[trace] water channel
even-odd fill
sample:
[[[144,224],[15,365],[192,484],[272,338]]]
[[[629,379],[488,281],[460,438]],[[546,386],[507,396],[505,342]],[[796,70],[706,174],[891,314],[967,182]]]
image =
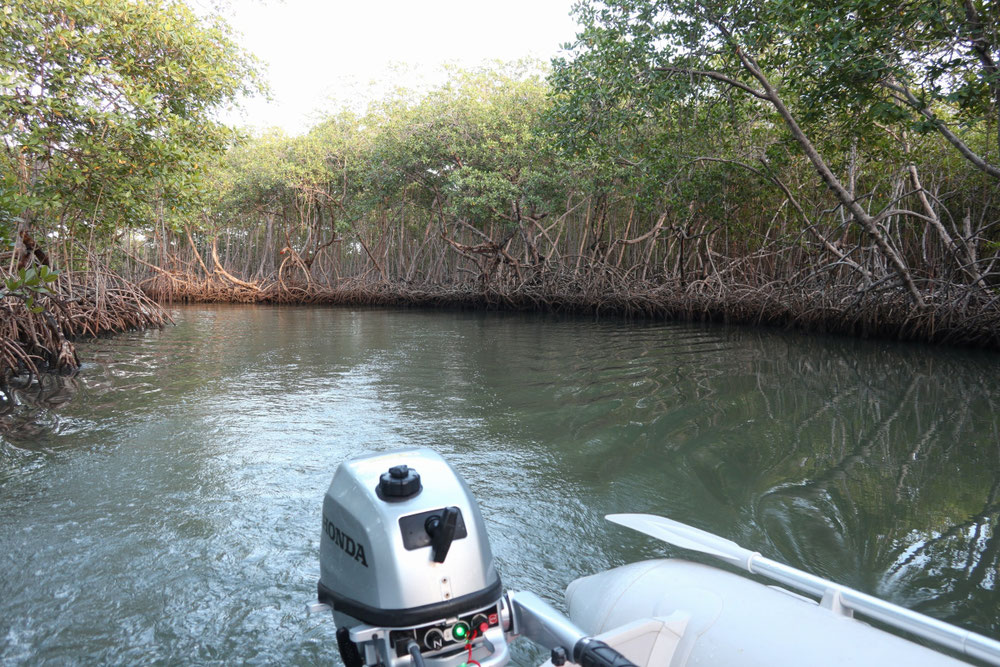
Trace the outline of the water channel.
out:
[[[560,605],[565,584],[578,576],[639,559],[681,553],[602,520],[607,512],[648,512],[666,515],[725,536],[776,559],[994,637],[1000,636],[1000,416],[1000,354],[736,328],[500,314],[308,308],[190,306],[171,310],[176,326],[80,344],[84,368],[76,378],[47,378],[42,386],[15,392],[0,405],[0,659],[3,665],[73,664],[338,664],[332,622],[303,612],[315,596],[322,496],[338,463],[352,455],[414,445],[436,448],[464,475],[481,503],[506,588],[533,590]],[[519,649],[518,664],[530,664],[538,654]]]

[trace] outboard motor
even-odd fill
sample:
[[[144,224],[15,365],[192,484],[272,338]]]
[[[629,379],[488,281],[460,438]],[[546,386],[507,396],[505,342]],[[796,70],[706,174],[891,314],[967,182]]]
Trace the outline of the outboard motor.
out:
[[[570,621],[531,592],[504,594],[479,508],[463,480],[440,455],[428,449],[410,449],[352,459],[339,465],[324,499],[320,556],[319,604],[310,606],[317,610],[332,609],[338,644],[345,667],[424,667],[457,667],[464,664],[494,667],[509,662],[508,640],[521,634],[553,651],[553,664],[574,662],[586,665],[622,667],[632,664],[604,643],[589,638]]]
[[[354,459],[339,465],[324,500],[320,557],[319,602],[332,606],[342,658],[347,667],[382,664],[388,667],[412,664],[414,651],[444,667],[475,660],[484,667],[507,662],[507,646],[501,621],[503,592],[480,511],[467,486],[444,459],[429,449],[414,449]]]

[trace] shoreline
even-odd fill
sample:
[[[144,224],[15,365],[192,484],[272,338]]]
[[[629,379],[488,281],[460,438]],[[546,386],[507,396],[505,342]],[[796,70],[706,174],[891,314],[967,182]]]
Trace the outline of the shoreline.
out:
[[[0,313],[0,384],[49,373],[74,374],[79,367],[74,342],[133,330],[160,328],[171,321],[164,308],[175,303],[263,304],[309,306],[378,307],[580,315],[638,321],[713,323],[777,329],[805,334],[835,335],[862,340],[881,340],[1000,351],[1000,304],[984,297],[960,299],[944,293],[925,293],[926,307],[918,311],[903,288],[860,294],[856,288],[836,285],[810,290],[781,287],[728,286],[702,281],[683,286],[667,283],[606,290],[587,282],[562,279],[505,288],[471,283],[410,285],[403,282],[346,280],[334,286],[270,281],[255,283],[232,278],[196,279],[186,275],[161,273],[137,283],[113,275],[113,289],[94,290],[92,280],[59,280],[57,294],[44,313],[33,313],[16,304]],[[99,280],[107,285],[108,273]]]
[[[917,311],[902,288],[889,293],[860,295],[851,287],[811,291],[784,289],[767,292],[749,287],[724,287],[710,290],[700,286],[657,285],[595,294],[593,290],[525,286],[509,289],[468,285],[410,285],[390,282],[366,283],[351,280],[336,286],[231,283],[220,281],[184,281],[174,276],[169,292],[143,285],[146,295],[164,307],[172,303],[210,303],[390,307],[550,313],[614,317],[632,320],[703,322],[767,327],[811,333],[840,335],[861,339],[927,343],[958,347],[1000,350],[1000,309],[986,300],[978,314],[966,303],[960,308],[940,294],[927,294],[927,308]]]

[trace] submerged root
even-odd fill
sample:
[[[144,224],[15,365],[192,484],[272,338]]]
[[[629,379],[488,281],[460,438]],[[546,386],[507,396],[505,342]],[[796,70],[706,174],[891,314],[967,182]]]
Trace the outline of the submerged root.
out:
[[[510,281],[465,281],[448,284],[397,282],[359,278],[341,280],[334,285],[263,281],[259,284],[237,283],[216,275],[206,280],[179,273],[158,273],[141,284],[147,295],[160,301],[337,305],[350,306],[405,306],[571,313],[773,326],[856,336],[939,342],[958,345],[1000,348],[1000,301],[984,293],[972,297],[967,286],[938,286],[926,293],[924,309],[915,308],[908,294],[898,285],[860,291],[856,285],[817,281],[813,283],[774,281],[762,285],[723,281],[716,276],[683,284],[677,280],[639,280],[625,271],[602,267],[585,271],[545,270]]]
[[[16,376],[36,377],[43,369],[72,375],[80,366],[72,339],[83,336],[94,336],[134,329],[163,326],[170,319],[165,311],[136,286],[107,269],[82,272],[63,272],[56,281],[47,285],[52,294],[48,296],[35,296],[34,303],[43,308],[42,312],[32,313],[22,299],[14,296],[0,297],[0,381],[6,385]]]

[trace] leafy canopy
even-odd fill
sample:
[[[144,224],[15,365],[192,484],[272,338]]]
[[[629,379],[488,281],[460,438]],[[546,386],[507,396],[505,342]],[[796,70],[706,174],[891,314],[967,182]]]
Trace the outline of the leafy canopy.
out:
[[[225,23],[216,18],[200,18],[181,2],[157,0],[79,0],[69,3],[46,0],[19,0],[0,5],[0,132],[4,149],[0,167],[0,204],[8,216],[29,222],[59,217],[72,221],[94,221],[105,230],[148,220],[154,205],[182,206],[198,194],[202,168],[207,157],[224,149],[231,138],[230,131],[214,119],[217,110],[259,85],[255,61],[238,46]]]

